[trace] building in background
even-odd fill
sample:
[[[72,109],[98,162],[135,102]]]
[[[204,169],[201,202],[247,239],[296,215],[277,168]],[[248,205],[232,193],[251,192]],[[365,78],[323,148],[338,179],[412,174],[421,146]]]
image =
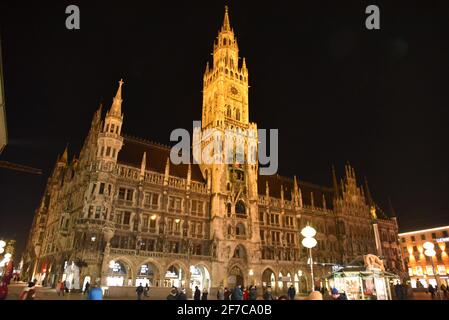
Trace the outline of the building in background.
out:
[[[408,269],[412,287],[415,288],[422,286],[427,289],[429,283],[435,286],[437,286],[436,272],[441,284],[449,285],[448,274],[449,276],[449,260],[447,250],[447,245],[449,242],[449,226],[443,226],[434,228],[402,233],[399,234],[401,244],[404,263]],[[426,242],[434,242],[436,254],[433,258],[433,265],[430,257],[425,256],[423,245]],[[434,273],[433,266],[436,268]]]
[[[367,185],[358,185],[355,170],[348,164],[339,183],[334,169],[329,177],[330,186],[320,186],[291,177],[258,175],[258,163],[174,164],[170,162],[170,148],[142,139],[123,135],[122,88],[121,80],[111,106],[103,118],[101,106],[94,115],[89,132],[79,155],[70,160],[67,148],[57,159],[40,204],[36,211],[24,256],[23,272],[50,286],[65,278],[74,289],[80,289],[86,281],[100,278],[105,286],[133,286],[148,283],[152,286],[172,286],[217,288],[220,284],[227,286],[256,284],[259,288],[270,284],[276,292],[285,292],[292,283],[298,292],[310,290],[311,284],[306,250],[301,244],[300,229],[309,224],[317,230],[317,246],[313,250],[317,279],[329,272],[332,264],[347,265],[369,253],[382,256],[387,270],[395,272],[401,269],[396,217],[387,216],[374,202]],[[248,85],[249,75],[245,59],[239,60],[237,42],[226,10],[223,24],[214,45],[213,64],[207,65],[203,78],[201,145],[210,143],[206,130],[213,129],[217,131],[258,129],[256,124],[249,121]],[[257,137],[243,136],[245,145],[257,144]],[[241,150],[247,160],[249,150]]]
[[[8,139],[7,133],[6,112],[5,98],[4,93],[3,72],[2,58],[1,49],[1,37],[0,39],[0,154],[1,154],[7,143],[7,137]]]

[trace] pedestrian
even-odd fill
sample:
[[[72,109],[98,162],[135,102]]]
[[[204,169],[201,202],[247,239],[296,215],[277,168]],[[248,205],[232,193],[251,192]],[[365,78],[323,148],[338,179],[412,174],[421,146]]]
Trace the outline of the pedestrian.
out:
[[[34,300],[36,296],[35,282],[29,282],[27,287],[22,291],[19,297],[19,300]]]
[[[274,300],[272,295],[272,291],[271,286],[268,286],[265,291],[263,297],[264,300]]]
[[[144,288],[141,283],[140,283],[138,287],[136,289],[137,296],[137,300],[142,300],[142,296],[144,292]]]
[[[217,300],[225,300],[225,290],[224,292],[223,286],[220,286],[217,291]]]
[[[184,288],[182,288],[177,296],[177,300],[187,300],[186,291],[186,289]]]
[[[231,293],[229,289],[226,287],[225,286],[224,293],[224,300],[230,300]]]
[[[201,295],[201,300],[208,300],[208,292],[207,288],[203,288],[202,297]]]
[[[256,300],[257,298],[257,290],[255,286],[251,285],[249,291],[249,300]]]
[[[246,287],[243,291],[243,300],[249,300],[249,292],[247,288]]]
[[[89,300],[103,300],[103,291],[101,287],[100,286],[100,280],[97,279],[94,286],[89,290],[87,298]]]
[[[432,284],[429,284],[428,292],[431,294],[431,298],[434,299],[435,297],[435,293],[436,291]]]
[[[194,300],[200,300],[201,296],[201,292],[198,287],[199,286],[195,286],[194,296]]]
[[[296,291],[293,285],[291,285],[288,290],[287,295],[288,293],[289,300],[294,300],[296,295]]]
[[[88,294],[90,286],[90,284],[88,280],[85,285],[85,288],[83,294]]]
[[[243,300],[243,292],[241,288],[241,284],[237,285],[238,286],[234,288],[232,295],[232,300]]]
[[[399,283],[401,282],[397,282],[394,288],[397,300],[403,300],[403,288],[401,284]]]
[[[178,300],[177,294],[177,290],[176,288],[172,288],[168,296],[167,295],[167,300]]]
[[[147,282],[146,285],[144,289],[144,293],[145,297],[149,297],[149,289],[150,291],[149,285]]]

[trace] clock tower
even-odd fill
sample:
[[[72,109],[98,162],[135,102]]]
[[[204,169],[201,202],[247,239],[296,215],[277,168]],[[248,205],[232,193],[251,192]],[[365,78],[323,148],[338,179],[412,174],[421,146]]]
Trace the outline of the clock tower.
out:
[[[258,171],[257,152],[257,124],[249,122],[248,93],[248,72],[244,58],[240,61],[237,41],[229,19],[228,9],[226,6],[223,24],[214,45],[212,67],[208,63],[204,74],[201,135],[201,150],[210,150],[212,162],[201,162],[200,167],[210,186],[211,198],[211,232],[213,252],[212,274],[213,286],[226,285],[231,287],[238,284],[249,285],[248,270],[256,270],[259,263],[260,239],[258,220],[258,208],[257,175]]]

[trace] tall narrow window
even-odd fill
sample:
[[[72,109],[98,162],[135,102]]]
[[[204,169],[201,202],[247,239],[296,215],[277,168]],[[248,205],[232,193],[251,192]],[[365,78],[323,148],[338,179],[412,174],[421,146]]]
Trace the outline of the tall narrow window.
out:
[[[104,194],[105,184],[106,183],[100,183],[99,194],[102,194],[100,195]]]
[[[126,212],[124,213],[123,224],[128,225],[130,224],[130,220],[131,214],[130,212]]]

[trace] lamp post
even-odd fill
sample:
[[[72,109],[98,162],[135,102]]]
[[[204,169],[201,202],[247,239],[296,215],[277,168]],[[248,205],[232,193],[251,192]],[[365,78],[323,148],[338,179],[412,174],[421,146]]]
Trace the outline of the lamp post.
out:
[[[424,254],[430,258],[432,264],[433,274],[434,274],[437,285],[437,290],[438,298],[441,299],[440,291],[440,285],[438,276],[434,265],[433,258],[436,254],[436,252],[434,249],[434,244],[431,242],[425,242],[423,245],[424,249],[426,249],[424,252]]]
[[[304,238],[302,241],[302,245],[307,248],[309,249],[309,256],[311,275],[311,279],[312,285],[311,287],[313,292],[315,290],[314,281],[313,269],[313,265],[312,248],[316,246],[317,245],[317,241],[314,237],[316,234],[316,230],[309,226],[307,226],[301,230],[301,233]]]

